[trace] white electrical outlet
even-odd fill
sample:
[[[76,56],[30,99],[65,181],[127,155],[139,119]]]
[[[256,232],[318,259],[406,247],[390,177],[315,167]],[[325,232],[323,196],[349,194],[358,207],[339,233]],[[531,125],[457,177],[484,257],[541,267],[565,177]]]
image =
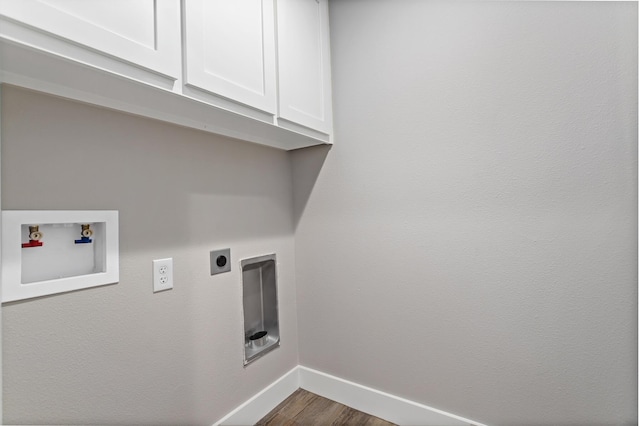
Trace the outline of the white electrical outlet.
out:
[[[172,289],[173,287],[173,262],[172,258],[153,260],[153,293],[157,292]]]

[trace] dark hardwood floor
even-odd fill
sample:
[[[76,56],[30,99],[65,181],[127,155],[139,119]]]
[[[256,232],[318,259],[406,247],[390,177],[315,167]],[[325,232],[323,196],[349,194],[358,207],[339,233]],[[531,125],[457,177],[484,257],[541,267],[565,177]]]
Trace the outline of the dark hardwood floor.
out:
[[[300,388],[258,422],[255,426],[298,426],[329,425],[394,426],[394,424],[373,416],[369,415],[302,389]]]

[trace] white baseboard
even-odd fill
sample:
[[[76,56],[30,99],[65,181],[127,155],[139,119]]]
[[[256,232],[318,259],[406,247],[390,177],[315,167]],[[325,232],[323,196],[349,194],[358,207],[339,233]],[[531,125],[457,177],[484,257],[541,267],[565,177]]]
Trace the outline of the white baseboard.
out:
[[[253,425],[296,390],[301,388],[369,414],[402,426],[486,426],[477,422],[421,404],[361,385],[302,366],[297,366],[273,383],[214,424],[213,426],[234,425]]]
[[[383,392],[324,373],[305,367],[299,366],[300,387],[311,392],[396,424],[406,426],[412,425],[421,426],[486,426],[477,422],[421,404]]]
[[[237,426],[254,425],[274,408],[299,388],[299,367],[295,367],[280,378],[218,421],[212,426],[232,425]]]

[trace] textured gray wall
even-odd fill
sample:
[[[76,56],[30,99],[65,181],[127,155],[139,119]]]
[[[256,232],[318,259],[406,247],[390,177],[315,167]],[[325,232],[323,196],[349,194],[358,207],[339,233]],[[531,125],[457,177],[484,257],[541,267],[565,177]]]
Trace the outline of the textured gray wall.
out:
[[[419,0],[331,0],[331,20],[336,142],[314,184],[315,171],[327,152],[319,147],[294,153],[294,177],[299,224],[295,233],[301,364],[478,421],[498,425],[636,424],[637,393],[636,332],[637,296],[637,2],[434,2]]]
[[[2,110],[2,209],[115,209],[120,211],[120,284],[3,305],[4,424],[211,424],[298,364],[294,275],[291,167],[288,153],[13,88],[4,87]],[[239,259],[276,252],[279,264],[282,347],[243,369],[243,340]],[[152,294],[151,259],[174,257],[174,290]],[[231,246],[233,272],[213,277],[209,276],[209,250]]]

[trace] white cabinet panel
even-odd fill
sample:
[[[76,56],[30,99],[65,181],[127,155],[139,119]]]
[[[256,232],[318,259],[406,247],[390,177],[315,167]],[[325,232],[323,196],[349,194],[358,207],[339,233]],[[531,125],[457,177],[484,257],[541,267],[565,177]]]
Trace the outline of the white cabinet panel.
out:
[[[185,0],[185,20],[186,84],[272,114],[276,113],[275,40],[273,0]]]
[[[181,71],[180,62],[180,0],[111,0],[107,2],[80,0],[0,0],[0,16],[54,36],[50,45],[42,44],[42,38],[38,38],[38,47],[56,54],[79,60],[74,53],[73,45],[84,46],[116,59],[127,62],[178,80]],[[11,30],[11,26],[7,25],[3,31],[3,37],[25,43],[32,43],[29,33]],[[72,42],[67,50],[55,41],[61,40]]]
[[[279,83],[279,117],[327,134],[331,134],[332,122],[330,63],[328,14],[328,0],[277,0],[278,79]]]

